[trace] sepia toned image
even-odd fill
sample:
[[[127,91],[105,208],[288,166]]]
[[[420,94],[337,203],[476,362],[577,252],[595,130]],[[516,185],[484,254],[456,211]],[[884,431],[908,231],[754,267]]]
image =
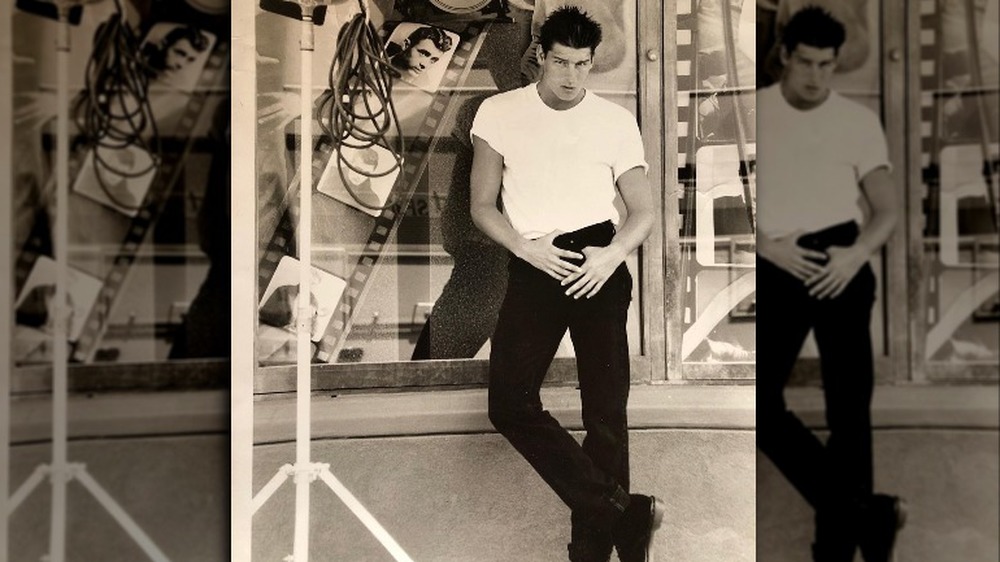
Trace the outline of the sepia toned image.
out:
[[[863,0],[851,2],[758,2],[758,203],[757,394],[757,560],[765,561],[996,560],[1000,555],[998,535],[998,321],[990,312],[1000,287],[997,271],[996,142],[997,136],[997,2]]]
[[[528,562],[1000,562],[1000,0],[0,0],[0,334],[0,560]]]
[[[256,105],[235,106],[234,166],[234,257],[234,348],[245,351],[233,360],[233,547],[236,559],[353,560],[754,560],[755,544],[753,272],[753,11],[724,3],[570,2],[388,1],[323,3],[265,2],[236,11],[235,77],[254,89]],[[548,253],[551,261],[531,263],[519,244]],[[683,226],[675,219],[683,207],[691,212]],[[707,39],[693,47],[698,26]],[[688,171],[677,156],[688,150]],[[703,133],[689,146],[689,132]]]
[[[14,306],[4,318],[2,386],[3,477],[1,560],[228,560],[229,300],[229,2],[66,1],[21,0],[3,3],[4,104],[2,197],[11,221],[4,221],[3,292]]]

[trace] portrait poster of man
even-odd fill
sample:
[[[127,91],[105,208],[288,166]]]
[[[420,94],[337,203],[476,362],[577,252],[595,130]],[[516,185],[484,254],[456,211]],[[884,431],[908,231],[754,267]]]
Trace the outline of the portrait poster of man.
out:
[[[40,256],[36,261],[15,303],[17,324],[24,327],[33,328],[47,334],[52,334],[55,315],[53,300],[55,295],[56,265],[52,259],[46,256]],[[102,285],[100,279],[71,267],[68,271],[68,299],[71,310],[68,332],[68,341],[73,342],[79,338],[91,309],[96,301]]]
[[[179,90],[190,93],[195,90],[199,76],[209,57],[217,40],[214,34],[186,24],[160,23],[153,26],[147,34],[141,47],[141,53],[147,65],[147,71],[154,88],[158,86]]]
[[[262,325],[280,329],[286,333],[295,333],[299,303],[299,260],[285,255],[279,263],[262,297],[258,309]],[[311,328],[311,340],[315,342],[321,339],[333,315],[342,293],[346,286],[346,281],[320,269],[312,267],[311,291],[309,308],[313,313]]]
[[[333,153],[319,181],[318,190],[323,193],[345,204],[373,216],[378,216],[386,205],[399,172],[399,169],[386,173],[397,165],[394,155],[383,147],[376,145],[361,149],[342,145],[340,155]]]
[[[399,24],[391,33],[385,46],[386,54],[390,63],[401,75],[401,79],[405,82],[427,92],[433,93],[438,90],[443,76],[453,56],[460,39],[458,35],[442,28],[423,24],[405,22]]]
[[[128,146],[123,148],[113,148],[99,147],[88,153],[74,185],[74,191],[129,217],[136,216],[157,173],[157,167],[153,165],[152,155],[139,146]],[[95,154],[100,157],[95,160]]]

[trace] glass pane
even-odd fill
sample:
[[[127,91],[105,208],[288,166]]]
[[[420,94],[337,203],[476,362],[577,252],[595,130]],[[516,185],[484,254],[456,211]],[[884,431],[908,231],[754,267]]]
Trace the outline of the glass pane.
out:
[[[71,358],[77,362],[147,362],[178,358],[229,356],[228,106],[228,15],[206,16],[190,10],[156,7],[139,23],[139,43],[134,52],[104,45],[98,35],[116,15],[116,3],[88,5],[70,32],[69,100],[57,100],[56,21],[20,11],[15,13],[16,151],[15,197],[16,201],[16,362],[24,364],[51,362],[52,302],[56,272],[53,249],[55,219],[56,115],[59,103],[70,105],[69,215],[70,323]],[[114,73],[131,63],[131,83]],[[138,85],[148,79],[148,89]]]
[[[927,0],[920,3],[921,156],[925,193],[924,249],[927,262],[922,281],[927,307],[922,312],[927,331],[924,353],[929,364],[997,365],[1000,358],[1000,310],[998,264],[999,251],[997,194],[1000,152],[998,141],[998,67],[998,0]]]
[[[443,37],[435,60],[413,62],[394,83],[388,99],[372,104],[380,108],[390,99],[401,123],[402,151],[395,132],[388,133],[383,147],[337,150],[318,121],[311,124],[315,135],[312,252],[318,291],[314,290],[313,355],[316,362],[336,363],[485,358],[506,284],[507,251],[486,238],[474,225],[469,214],[469,176],[472,155],[469,130],[478,105],[491,94],[523,86],[537,73],[531,30],[543,20],[546,3],[510,5],[511,24],[467,14],[462,17],[398,3],[395,11],[376,1],[372,16],[390,55],[400,61],[409,37]],[[289,364],[295,361],[294,311],[297,300],[296,220],[298,201],[300,71],[297,22],[262,10],[258,16],[258,172],[260,241],[258,358],[262,364]],[[598,51],[588,90],[637,112],[634,3],[587,3],[604,25],[605,39]],[[322,104],[335,49],[335,35],[317,28],[311,93],[322,120],[326,114]],[[632,353],[640,353],[640,286],[636,282],[628,323]],[[568,335],[556,356],[574,355]],[[628,259],[634,279],[641,278],[635,254]],[[395,153],[402,157],[402,166],[394,171]],[[368,166],[369,174],[349,171]]]
[[[680,197],[681,227],[680,233],[683,335],[681,357],[685,363],[753,364],[755,355],[755,199],[756,124],[754,87],[756,66],[754,6],[742,0],[704,0],[678,3],[678,94],[679,180],[684,189]]]

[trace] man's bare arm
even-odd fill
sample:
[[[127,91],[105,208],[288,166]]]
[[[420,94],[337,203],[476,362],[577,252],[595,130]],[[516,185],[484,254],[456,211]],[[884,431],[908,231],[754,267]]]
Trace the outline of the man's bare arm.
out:
[[[898,208],[897,199],[888,169],[884,167],[879,167],[865,175],[860,182],[871,209],[871,216],[862,229],[857,240],[852,246],[846,247],[833,246],[827,249],[830,259],[821,272],[812,276],[806,283],[810,288],[810,294],[817,298],[834,298],[840,294],[870,257],[884,245],[891,235],[898,220]]]
[[[516,256],[522,259],[556,279],[561,279],[578,270],[577,266],[561,258],[580,259],[584,257],[579,254],[560,249],[553,245],[553,239],[560,233],[556,231],[536,240],[527,240],[515,230],[497,208],[497,200],[500,190],[504,158],[483,139],[473,135],[474,154],[471,175],[471,205],[470,210],[473,221],[486,235],[509,250]]]
[[[563,285],[570,285],[566,294],[578,298],[584,296],[589,298],[597,294],[609,278],[630,253],[635,250],[644,242],[651,232],[654,220],[654,212],[651,192],[645,172],[642,167],[635,167],[620,175],[617,183],[618,189],[627,210],[627,215],[609,246],[605,247],[587,247],[583,251],[587,258],[580,271],[563,279]]]

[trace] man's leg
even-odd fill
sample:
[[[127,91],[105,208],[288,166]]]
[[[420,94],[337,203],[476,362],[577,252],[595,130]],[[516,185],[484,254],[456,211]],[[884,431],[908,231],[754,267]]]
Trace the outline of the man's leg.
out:
[[[557,281],[522,261],[512,258],[507,294],[501,308],[491,350],[489,392],[489,415],[492,422],[573,512],[590,513],[596,521],[611,521],[620,513],[628,502],[627,494],[618,488],[617,483],[600,469],[577,442],[542,406],[539,396],[540,386],[567,326],[567,306],[571,304]]]
[[[812,311],[815,301],[808,294],[803,282],[764,259],[757,259],[757,297],[762,304],[757,313],[757,382],[756,402],[758,447],[769,458],[814,509],[822,502],[826,481],[823,476],[826,471],[826,452],[822,443],[787,407],[784,398],[784,389],[811,326]]]
[[[596,296],[576,302],[571,313],[569,326],[576,353],[582,408],[582,419],[586,433],[583,442],[583,450],[599,469],[612,478],[625,491],[629,491],[629,470],[627,405],[630,382],[629,356],[626,326],[628,307],[631,297],[632,281],[626,266],[622,264]],[[612,550],[611,528],[587,525],[588,514],[574,511],[572,517],[571,560],[607,560]]]
[[[830,433],[826,447],[828,463],[831,469],[826,486],[837,499],[817,514],[817,544],[850,544],[850,559],[846,555],[835,560],[853,559],[854,545],[859,541],[858,526],[860,507],[872,494],[872,443],[870,409],[873,386],[873,356],[870,331],[871,310],[874,300],[875,281],[870,267],[865,265],[840,296],[834,299],[818,301],[815,334],[820,355],[827,423]]]
[[[820,355],[826,408],[826,416],[830,434],[827,444],[828,458],[839,477],[839,493],[851,497],[866,497],[872,493],[872,435],[870,409],[874,381],[873,366],[873,354],[870,330],[871,312],[874,301],[875,279],[870,267],[865,265],[841,295],[834,299],[821,302],[815,325],[815,334]]]

